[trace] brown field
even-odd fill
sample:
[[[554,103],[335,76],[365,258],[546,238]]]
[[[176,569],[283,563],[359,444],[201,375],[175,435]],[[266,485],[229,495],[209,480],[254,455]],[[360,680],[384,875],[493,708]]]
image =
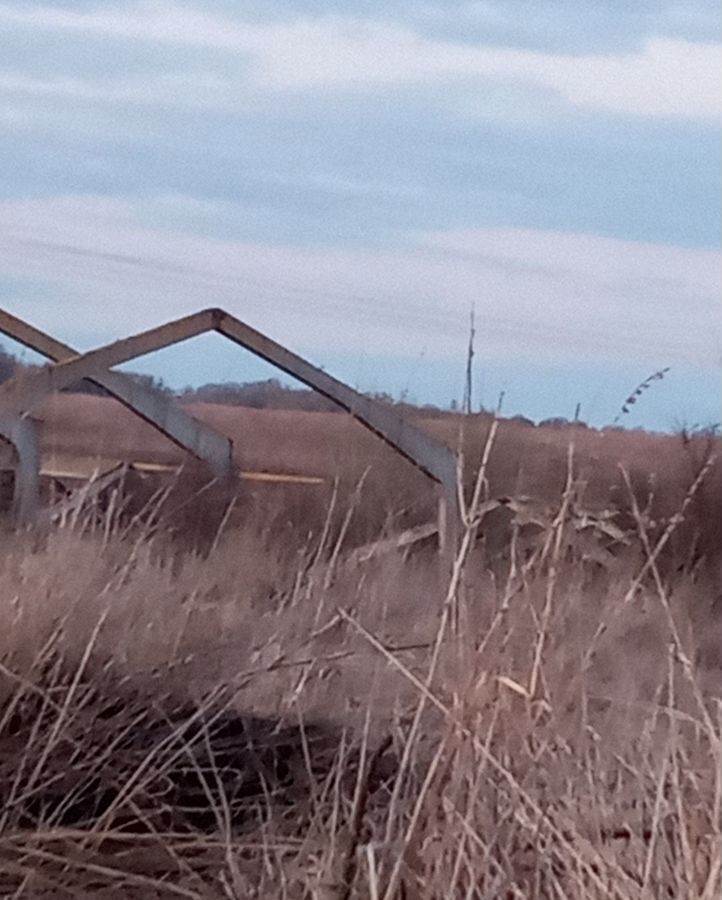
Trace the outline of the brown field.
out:
[[[257,472],[298,474],[325,478],[325,489],[310,486],[299,489],[262,489],[253,508],[253,517],[275,515],[281,505],[283,517],[301,518],[306,526],[322,526],[335,479],[343,500],[353,494],[360,478],[365,475],[357,526],[365,541],[374,537],[389,522],[395,529],[432,520],[435,514],[434,498],[427,479],[349,416],[332,413],[253,409],[209,404],[189,404],[186,410],[233,440],[236,459],[241,469]],[[555,503],[565,485],[569,442],[574,444],[575,478],[584,484],[584,503],[589,509],[628,508],[628,497],[619,466],[625,466],[640,498],[651,496],[656,517],[670,516],[678,507],[704,459],[719,446],[719,439],[697,437],[685,442],[678,436],[576,428],[535,428],[502,419],[487,474],[489,496],[527,496],[542,504]],[[44,450],[46,459],[103,457],[127,461],[181,462],[184,454],[156,431],[112,400],[78,395],[56,395],[40,413],[44,423]],[[451,448],[463,448],[467,488],[492,419],[483,415],[466,420],[453,416],[415,420],[416,425]],[[716,501],[722,498],[722,471],[715,465],[700,493],[711,511],[719,508]],[[718,547],[722,535],[712,527],[718,516],[713,512],[704,534]]]
[[[466,497],[480,476],[481,501],[506,496],[517,502],[468,520],[453,568],[428,545],[351,565],[347,554],[355,545],[433,518],[434,497],[426,480],[344,415],[197,405],[191,411],[233,438],[242,469],[322,476],[324,485],[241,483],[236,496],[202,486],[192,471],[135,517],[96,511],[56,529],[2,534],[0,570],[0,898],[306,898],[310,900],[470,898],[521,900],[717,898],[722,887],[722,597],[719,584],[722,489],[718,440],[571,429],[537,429],[502,421],[494,435],[489,416],[462,422],[446,417],[417,423],[464,453]],[[180,460],[176,450],[109,400],[68,395],[55,398],[43,411],[45,460],[104,458],[164,462]],[[485,441],[491,440],[488,468],[477,471]]]

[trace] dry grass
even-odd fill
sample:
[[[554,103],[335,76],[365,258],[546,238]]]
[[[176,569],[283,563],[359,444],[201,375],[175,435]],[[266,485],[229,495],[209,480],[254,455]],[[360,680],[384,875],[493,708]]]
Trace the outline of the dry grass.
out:
[[[515,434],[480,421],[478,434],[466,434],[468,457],[484,438],[492,451],[468,513],[462,546],[451,574],[433,553],[397,554],[351,568],[332,552],[344,515],[327,515],[330,531],[321,547],[318,528],[282,530],[278,516],[225,523],[203,555],[182,550],[145,516],[132,526],[102,521],[51,532],[5,535],[0,556],[0,601],[6,626],[0,634],[0,896],[18,898],[385,898],[531,898],[535,900],[713,898],[720,892],[722,775],[721,722],[722,621],[712,504],[720,472],[682,449],[656,454],[662,487],[649,491],[649,453],[626,453],[626,476],[611,453],[588,471],[597,438],[580,432],[574,455],[540,448],[548,437],[540,431],[509,461]],[[619,487],[627,546],[611,555],[600,533],[579,531],[579,511],[590,496],[610,503],[608,475]],[[512,520],[482,516],[488,494],[517,493],[532,470],[546,511],[531,535]],[[409,481],[389,495],[389,468],[368,488],[373,498],[387,486],[384,515],[403,504]],[[362,501],[355,510],[361,536],[384,524],[377,511],[368,519]]]
[[[426,479],[350,417],[333,413],[258,410],[199,403],[188,405],[189,412],[233,439],[238,462],[243,469],[277,472],[292,472],[325,477],[325,486],[244,485],[242,508],[248,510],[248,520],[273,523],[274,530],[319,534],[324,526],[335,481],[338,485],[338,527],[361,476],[366,476],[360,507],[351,527],[351,538],[358,543],[376,538],[384,528],[395,531],[434,520],[435,501]],[[589,510],[618,509],[628,514],[625,524],[630,525],[628,492],[618,466],[622,461],[628,470],[638,498],[655,521],[663,522],[678,509],[686,490],[710,452],[719,452],[720,440],[697,437],[685,441],[675,436],[577,428],[531,428],[514,421],[501,421],[487,474],[490,496],[528,496],[541,505],[553,505],[565,486],[568,442],[574,440],[576,477],[585,484],[584,504]],[[63,394],[54,396],[43,409],[45,457],[72,455],[107,457],[125,460],[180,461],[180,452],[162,436],[110,399]],[[478,459],[492,421],[487,415],[467,419],[448,417],[418,420],[416,425],[453,448],[462,448],[467,460]],[[695,539],[707,540],[705,553],[722,544],[718,510],[722,504],[722,466],[714,468],[697,497],[698,514],[694,522],[705,521],[705,532],[696,537],[687,529],[677,533],[693,556]]]

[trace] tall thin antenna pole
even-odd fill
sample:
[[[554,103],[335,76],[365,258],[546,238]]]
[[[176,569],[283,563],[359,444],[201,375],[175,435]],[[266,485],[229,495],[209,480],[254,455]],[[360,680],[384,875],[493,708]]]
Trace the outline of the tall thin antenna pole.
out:
[[[469,341],[467,353],[466,378],[464,396],[463,411],[469,416],[472,412],[472,395],[473,373],[474,344],[475,340],[475,308],[473,303],[470,312],[470,320]]]

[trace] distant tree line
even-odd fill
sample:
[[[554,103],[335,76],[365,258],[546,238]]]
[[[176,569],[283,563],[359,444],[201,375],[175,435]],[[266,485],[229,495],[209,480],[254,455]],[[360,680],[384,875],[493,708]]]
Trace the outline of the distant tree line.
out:
[[[289,386],[274,378],[263,381],[240,383],[235,382],[209,383],[196,387],[188,387],[176,393],[160,379],[148,374],[127,373],[127,376],[152,391],[176,397],[182,402],[201,402],[261,409],[338,412],[341,408],[310,388]],[[376,401],[395,408],[401,413],[423,412],[427,416],[440,416],[447,412],[434,405],[419,406],[405,400],[398,400],[386,393],[369,394]],[[0,384],[20,371],[29,371],[39,367],[21,361],[0,346]],[[105,396],[108,392],[86,379],[67,388],[66,392],[100,396]]]
[[[29,372],[40,367],[39,366],[23,362],[13,355],[9,353],[0,344],[0,383],[4,382],[19,372],[24,371]],[[150,375],[133,373],[126,373],[128,377],[147,388],[170,396],[174,393],[162,380]],[[67,388],[66,391],[70,393],[77,393],[100,396],[106,396],[107,392],[101,387],[87,380],[83,380]]]
[[[181,402],[201,402],[261,409],[294,409],[306,411],[334,411],[337,407],[323,396],[309,389],[286,386],[277,379],[273,378],[263,381],[241,383],[235,382],[209,383],[196,387],[187,387],[178,395]]]
[[[271,409],[328,412],[340,412],[340,408],[322,395],[311,389],[294,387],[283,384],[276,377],[263,381],[243,383],[230,382],[205,384],[195,388],[187,387],[178,396],[182,402],[203,402],[259,409]],[[378,402],[395,408],[400,412],[422,412],[428,416],[443,415],[445,411],[436,406],[428,405],[421,406],[402,400],[398,400],[386,393],[374,393],[367,395]]]
[[[127,373],[127,376],[152,391],[175,397],[181,402],[200,402],[259,409],[292,410],[311,412],[341,412],[340,408],[317,392],[309,388],[289,386],[276,378],[260,381],[241,383],[235,382],[207,383],[197,387],[188,387],[176,393],[160,379],[148,374]],[[459,404],[452,400],[447,410],[431,404],[420,405],[409,401],[404,397],[397,399],[384,391],[367,394],[375,401],[392,408],[402,415],[422,415],[428,418],[436,418],[459,414]],[[7,380],[20,370],[30,370],[37,367],[19,360],[0,346],[0,383]],[[103,396],[107,394],[106,390],[86,380],[66,388],[67,392]],[[547,427],[561,427],[572,424],[585,427],[583,422],[577,421],[573,423],[565,418],[559,417],[544,420],[538,424]],[[534,426],[533,422],[525,417],[517,415],[511,419],[519,424]]]

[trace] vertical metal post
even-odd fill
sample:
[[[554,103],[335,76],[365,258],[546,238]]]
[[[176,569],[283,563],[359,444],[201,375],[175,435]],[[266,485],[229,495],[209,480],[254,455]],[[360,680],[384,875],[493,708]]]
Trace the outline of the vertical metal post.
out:
[[[438,529],[439,551],[443,558],[451,562],[455,559],[458,548],[460,522],[456,489],[456,485],[440,484],[438,488]]]
[[[448,509],[446,497],[442,487],[440,487],[438,495],[438,539],[439,551],[441,555],[445,555],[448,544],[447,526],[448,516]]]
[[[13,506],[15,519],[21,524],[27,524],[33,521],[39,508],[39,482],[41,461],[37,421],[29,417],[25,416],[6,420],[0,419],[0,435],[14,447],[17,455],[17,465],[15,471],[15,494]]]

